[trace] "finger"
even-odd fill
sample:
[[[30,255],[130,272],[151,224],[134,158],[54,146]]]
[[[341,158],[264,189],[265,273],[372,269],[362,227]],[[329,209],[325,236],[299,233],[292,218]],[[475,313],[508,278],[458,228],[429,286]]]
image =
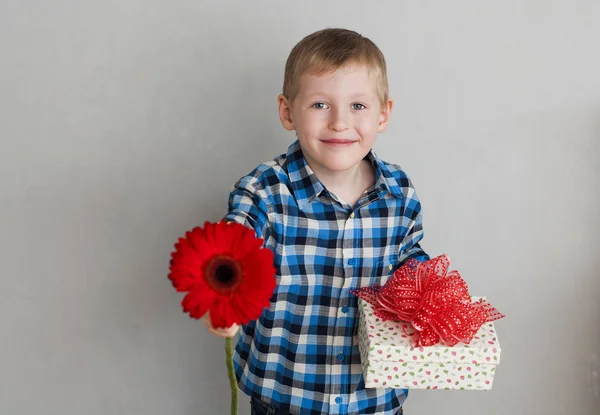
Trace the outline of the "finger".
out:
[[[208,331],[219,337],[226,338],[230,338],[234,337],[237,333],[237,330],[217,330],[213,329]]]
[[[220,337],[234,337],[237,333],[239,329],[239,327],[237,324],[233,324],[233,325],[227,328],[214,328],[211,323],[209,319],[208,319],[204,321],[204,322],[209,332]]]
[[[221,334],[227,337],[233,337],[237,332],[239,327],[235,324],[230,327],[226,328],[224,328],[212,329],[216,332]]]

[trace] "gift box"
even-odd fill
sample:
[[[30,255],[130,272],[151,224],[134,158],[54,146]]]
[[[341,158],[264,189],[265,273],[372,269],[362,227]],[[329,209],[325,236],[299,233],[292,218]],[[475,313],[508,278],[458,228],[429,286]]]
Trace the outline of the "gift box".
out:
[[[359,317],[358,336],[364,380],[367,388],[439,389],[478,390],[488,390],[492,388],[496,368],[500,361],[501,349],[493,322],[487,322],[482,325],[469,344],[459,343],[451,347],[441,344],[423,347],[415,346],[411,333],[411,326],[404,321],[383,320],[375,315],[372,304],[359,297],[358,301]]]

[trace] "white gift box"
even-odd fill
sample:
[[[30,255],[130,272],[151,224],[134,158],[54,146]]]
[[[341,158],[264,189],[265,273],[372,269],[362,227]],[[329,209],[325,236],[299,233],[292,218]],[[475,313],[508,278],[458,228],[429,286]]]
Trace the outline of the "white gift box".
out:
[[[500,361],[501,349],[493,323],[484,323],[468,346],[462,343],[450,347],[442,344],[425,347],[414,347],[406,328],[411,329],[406,322],[384,321],[374,315],[372,305],[359,297],[358,302],[359,316],[358,339],[365,385],[368,388],[438,389],[479,390],[488,390],[492,388],[495,371]]]

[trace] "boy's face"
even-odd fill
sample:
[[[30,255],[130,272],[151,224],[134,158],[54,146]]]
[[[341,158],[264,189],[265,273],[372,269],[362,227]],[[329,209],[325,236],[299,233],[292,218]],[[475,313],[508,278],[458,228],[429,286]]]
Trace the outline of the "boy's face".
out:
[[[377,133],[383,132],[387,126],[392,106],[391,99],[382,106],[377,91],[377,79],[369,74],[368,68],[362,65],[353,65],[340,68],[333,72],[320,75],[303,74],[300,79],[298,96],[290,103],[283,95],[279,96],[279,112],[282,125],[289,130],[295,130],[304,154],[313,170],[329,174],[345,171],[353,171],[374,145]]]

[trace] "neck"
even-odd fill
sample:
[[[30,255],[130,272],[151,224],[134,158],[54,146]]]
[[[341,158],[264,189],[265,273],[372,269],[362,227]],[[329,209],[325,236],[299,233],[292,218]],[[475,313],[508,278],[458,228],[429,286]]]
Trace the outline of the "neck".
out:
[[[334,191],[337,189],[353,187],[362,182],[362,178],[364,174],[364,171],[361,165],[363,163],[359,163],[348,170],[343,171],[317,170],[313,168],[314,173],[327,189]]]
[[[373,168],[368,160],[360,160],[362,161],[350,169],[342,171],[334,171],[323,169],[316,169],[311,166],[313,171],[316,176],[330,192],[334,194],[341,200],[347,203],[351,206],[354,206],[360,198],[364,191],[374,184],[375,180],[375,174]]]

